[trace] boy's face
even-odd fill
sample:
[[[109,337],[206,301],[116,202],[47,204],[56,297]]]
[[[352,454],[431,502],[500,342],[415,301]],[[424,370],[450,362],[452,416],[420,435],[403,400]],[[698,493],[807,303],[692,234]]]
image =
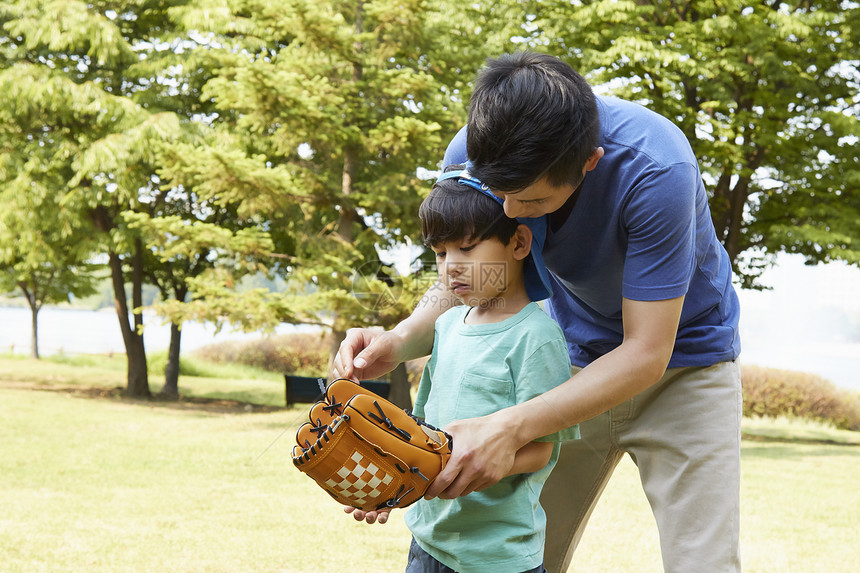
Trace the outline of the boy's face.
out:
[[[511,240],[506,246],[498,239],[479,240],[475,239],[462,239],[462,240],[440,243],[431,247],[436,254],[436,261],[440,279],[443,283],[460,301],[469,306],[484,306],[504,292],[514,277],[514,272],[521,263],[514,258],[515,241]]]

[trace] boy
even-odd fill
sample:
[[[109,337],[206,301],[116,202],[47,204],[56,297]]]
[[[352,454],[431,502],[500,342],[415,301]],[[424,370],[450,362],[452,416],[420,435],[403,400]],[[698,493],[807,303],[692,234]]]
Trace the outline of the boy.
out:
[[[440,283],[464,304],[447,310],[437,321],[432,353],[419,386],[413,414],[440,428],[457,419],[488,414],[535,397],[568,379],[570,369],[566,344],[560,329],[535,303],[551,295],[542,261],[532,254],[532,229],[504,215],[500,202],[481,183],[457,166],[443,174],[419,209],[426,244],[435,251]],[[452,500],[420,500],[405,516],[413,536],[406,573],[493,572],[498,573],[542,572],[545,515],[539,503],[540,491],[557,459],[561,441],[578,438],[577,426],[529,443],[519,449],[508,476],[486,490]],[[355,511],[354,516],[372,523],[378,516]]]

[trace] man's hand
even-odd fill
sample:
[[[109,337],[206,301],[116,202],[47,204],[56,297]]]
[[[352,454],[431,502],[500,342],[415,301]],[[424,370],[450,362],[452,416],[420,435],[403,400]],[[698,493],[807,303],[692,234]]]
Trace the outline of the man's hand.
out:
[[[366,511],[359,510],[351,506],[344,506],[345,513],[351,513],[356,521],[364,521],[369,524],[377,523],[384,524],[387,522],[389,516],[390,510],[383,510],[364,512]]]
[[[517,450],[523,445],[517,441],[515,434],[510,430],[504,417],[500,416],[504,410],[484,417],[455,421],[444,428],[453,438],[452,454],[444,469],[437,477],[425,495],[425,500],[437,497],[444,499],[451,499],[487,488],[509,474],[514,462]]]

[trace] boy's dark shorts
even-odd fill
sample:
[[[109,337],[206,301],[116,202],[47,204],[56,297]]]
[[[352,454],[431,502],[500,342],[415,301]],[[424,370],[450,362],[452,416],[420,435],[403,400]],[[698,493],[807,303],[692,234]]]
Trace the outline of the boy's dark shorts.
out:
[[[413,538],[411,543],[407,565],[405,573],[457,573],[456,571],[446,566],[434,558],[422,549]],[[522,573],[547,573],[542,564],[536,568]]]

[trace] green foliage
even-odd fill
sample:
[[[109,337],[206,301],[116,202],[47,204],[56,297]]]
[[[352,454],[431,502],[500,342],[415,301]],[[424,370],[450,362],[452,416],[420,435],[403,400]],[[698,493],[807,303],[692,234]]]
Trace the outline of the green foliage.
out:
[[[91,262],[110,259],[116,301],[122,306],[145,306],[141,283],[153,284],[160,294],[159,312],[178,324],[190,319],[272,330],[282,322],[318,324],[339,334],[352,325],[392,325],[409,313],[432,279],[427,272],[404,277],[378,259],[385,248],[419,242],[416,210],[431,183],[418,177],[419,169],[436,170],[447,141],[465,121],[472,80],[486,57],[527,46],[562,56],[603,88],[644,103],[678,123],[693,143],[711,193],[715,224],[746,287],[769,262],[760,256],[784,250],[804,254],[809,260],[858,262],[856,241],[860,235],[857,73],[858,5],[831,0],[800,4],[596,1],[539,0],[454,3],[447,0],[222,0],[146,2],[139,0],[13,0],[0,4],[0,267],[0,291],[18,285],[28,273],[46,301],[84,295],[91,286]],[[261,276],[287,286],[281,291],[241,287],[246,276]],[[123,331],[132,347],[138,320]]]
[[[71,213],[76,227],[89,226],[87,241],[65,241],[78,247],[80,257],[108,259],[112,275],[116,305],[129,362],[128,391],[141,396],[149,395],[145,358],[141,338],[142,316],[136,313],[133,325],[127,319],[130,310],[141,306],[145,251],[141,234],[129,228],[122,219],[123,210],[160,213],[160,205],[168,200],[160,193],[155,169],[162,146],[182,135],[182,115],[173,112],[184,105],[169,105],[171,92],[182,82],[175,71],[181,68],[175,29],[166,15],[169,7],[183,0],[155,4],[126,0],[86,3],[75,0],[16,0],[0,5],[0,41],[6,61],[0,74],[0,83],[9,84],[2,97],[14,98],[0,107],[0,165],[13,166],[21,162],[19,148],[42,170],[25,170],[24,190],[40,185],[53,200]],[[128,305],[123,286],[131,283],[132,299]],[[37,219],[44,209],[35,210]]]
[[[0,67],[0,202],[3,206],[0,216],[0,292],[16,290],[22,293],[34,314],[43,306],[93,294],[100,265],[92,263],[91,255],[95,245],[92,226],[81,209],[67,202],[63,192],[67,181],[74,174],[69,165],[82,144],[77,132],[84,125],[102,126],[109,103],[98,97],[98,90],[54,77],[44,69],[27,63],[17,63],[6,68]],[[38,334],[34,323],[32,356],[38,357]]]
[[[286,293],[238,292],[231,268],[225,265],[189,281],[196,300],[162,305],[160,311],[178,321],[192,318],[244,325],[247,329],[271,328],[280,321],[320,324],[339,332],[356,325],[391,325],[409,313],[425,282],[404,278],[377,260],[382,249],[418,238],[417,207],[430,185],[416,175],[418,168],[436,169],[447,141],[465,121],[465,103],[470,81],[485,57],[498,51],[517,25],[476,5],[463,8],[472,18],[452,17],[457,11],[450,3],[422,0],[337,2],[216,0],[202,4],[190,4],[172,12],[188,30],[208,38],[209,53],[216,62],[201,89],[201,98],[214,106],[207,135],[198,141],[170,146],[159,175],[172,186],[194,187],[206,201],[235,201],[240,215],[257,218],[262,232],[271,233],[275,250],[255,256],[261,270],[289,278]],[[479,40],[481,29],[494,31]]]
[[[744,415],[775,418],[780,416],[793,417],[826,422],[842,429],[860,431],[860,392],[840,389],[827,380],[812,374],[751,366],[744,366],[742,379],[744,402]]]
[[[537,0],[529,4],[534,18],[532,44],[565,58],[591,80],[620,97],[640,102],[678,123],[691,142],[702,167],[717,231],[745,287],[753,286],[762,269],[762,253],[797,252],[813,261],[843,260],[857,265],[860,230],[860,145],[860,113],[857,33],[860,28],[860,5],[833,0],[792,3],[747,2],[739,0],[724,2],[618,2],[611,0],[572,3],[564,0]]]

